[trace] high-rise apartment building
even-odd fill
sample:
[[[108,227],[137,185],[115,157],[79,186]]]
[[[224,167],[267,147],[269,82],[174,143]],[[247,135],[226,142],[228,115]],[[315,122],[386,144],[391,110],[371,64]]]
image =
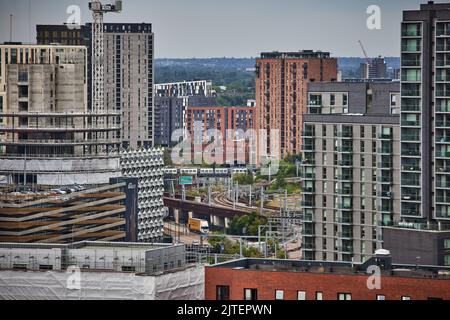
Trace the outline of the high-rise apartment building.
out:
[[[399,142],[400,138],[399,116],[400,86],[398,82],[388,82],[357,81],[353,82],[308,83],[308,113],[304,115],[302,179],[302,191],[303,195],[302,210],[303,229],[302,254],[306,260],[346,261],[363,262],[372,256],[375,251],[382,248],[382,226],[391,224],[399,220],[400,158]]]
[[[87,80],[86,63],[87,57],[86,46],[34,45],[6,44],[0,47],[0,174],[7,177],[7,184],[30,184],[51,185],[96,184],[109,183],[110,178],[121,176],[119,164],[119,151],[120,141],[114,137],[121,131],[115,119],[120,115],[112,111],[108,113],[96,114],[88,111],[87,102]],[[99,120],[103,122],[102,126],[92,125]]]
[[[308,82],[337,81],[337,59],[330,57],[330,53],[309,51],[296,52],[282,52],[262,53],[256,62],[256,111],[255,124],[256,128],[266,130],[270,138],[272,130],[278,130],[279,138],[279,143],[273,144],[268,138],[267,145],[267,150],[258,150],[259,155],[278,156],[284,157],[289,154],[299,154],[301,150],[301,134],[303,122],[303,114],[306,113],[308,101],[307,94],[307,86]],[[275,150],[271,150],[271,144],[279,146]]]
[[[387,70],[387,64],[385,60],[386,59],[381,56],[378,57],[373,59],[371,59],[370,63],[362,63],[360,67],[360,78],[365,79],[383,79],[387,78],[388,75]]]
[[[154,145],[154,130],[155,124],[153,96],[153,40],[152,25],[145,23],[104,23],[105,72],[104,77],[104,103],[107,110],[121,113],[120,120],[122,145],[125,149],[129,148],[136,149],[143,147],[147,148]],[[46,44],[57,43],[70,45],[75,44],[81,44],[88,47],[88,54],[90,58],[92,50],[91,41],[92,35],[90,23],[77,29],[72,30],[63,25],[37,25],[37,44]],[[92,82],[92,60],[88,59],[88,105],[91,110]]]
[[[430,0],[427,4],[421,4],[420,10],[404,11],[401,31],[401,200],[400,221],[395,228],[384,230],[384,240],[386,248],[392,251],[394,260],[400,262],[415,263],[419,260],[427,264],[450,265],[450,95],[450,4],[435,4]]]
[[[216,106],[217,104],[212,87],[212,81],[208,80],[199,80],[195,81],[188,81],[171,83],[157,84],[154,86],[155,98],[155,144],[159,146],[168,147],[175,145],[180,141],[170,141],[175,130],[186,130],[186,111],[189,106],[201,107],[206,106]]]

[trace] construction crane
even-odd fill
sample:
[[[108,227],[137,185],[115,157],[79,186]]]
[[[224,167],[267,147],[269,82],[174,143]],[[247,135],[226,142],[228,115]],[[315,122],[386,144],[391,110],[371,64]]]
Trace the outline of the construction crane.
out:
[[[103,17],[105,13],[118,13],[122,11],[122,1],[116,0],[114,4],[103,5],[99,0],[93,0],[89,2],[89,8],[92,12],[93,17],[92,32],[92,112],[97,113],[101,113],[105,112],[104,105],[104,28]]]
[[[361,40],[357,41],[359,42],[359,46],[360,45],[364,55],[366,59],[367,64],[370,65],[371,65],[372,62],[370,58],[369,58]]]

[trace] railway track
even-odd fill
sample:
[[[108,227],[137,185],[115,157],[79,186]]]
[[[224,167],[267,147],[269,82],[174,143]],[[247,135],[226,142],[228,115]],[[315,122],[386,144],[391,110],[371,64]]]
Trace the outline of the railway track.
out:
[[[212,199],[215,204],[226,208],[233,208],[234,206],[233,202],[228,199],[227,194],[228,193],[218,193],[214,195],[213,195]],[[241,203],[239,203],[235,206],[241,211],[247,212],[250,214],[256,211],[260,211],[260,208],[254,207],[251,208],[247,206],[248,205]],[[269,206],[264,206],[264,211],[270,214],[277,213],[279,213],[280,208]]]

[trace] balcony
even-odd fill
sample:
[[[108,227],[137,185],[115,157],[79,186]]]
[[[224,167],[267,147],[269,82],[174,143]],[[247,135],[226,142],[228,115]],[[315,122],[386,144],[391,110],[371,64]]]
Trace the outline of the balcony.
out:
[[[314,202],[306,201],[302,201],[301,204],[302,207],[307,208],[314,208],[315,206]]]
[[[435,96],[439,98],[440,97],[450,97],[450,90],[436,90],[435,92]]]
[[[353,151],[353,147],[351,146],[341,146],[336,148],[336,151],[342,153],[352,153]]]
[[[446,106],[445,104],[440,104],[442,105],[437,105],[436,108],[436,112],[446,113],[450,113],[450,106]]]
[[[421,29],[418,27],[414,29],[408,29],[405,27],[403,28],[402,29],[401,36],[404,37],[421,37]]]
[[[381,191],[383,192],[378,192],[378,196],[382,198],[391,199],[395,198],[394,197],[394,194],[391,192]]]
[[[404,134],[401,136],[401,140],[403,141],[414,142],[420,142],[421,139],[420,135],[414,134]]]
[[[306,181],[306,179],[310,180],[314,180],[316,177],[315,173],[301,173],[300,176],[301,179],[305,179]]]
[[[450,181],[438,180],[436,183],[436,187],[439,188],[443,188],[447,189],[450,188]]]
[[[404,216],[409,216],[416,217],[420,217],[420,210],[419,208],[415,209],[405,208],[407,209],[402,209],[401,213],[403,217]]]
[[[353,195],[353,190],[351,189],[337,189],[336,192],[337,194],[344,195]]]
[[[305,236],[315,236],[315,231],[313,230],[303,229],[302,231],[302,235]]]
[[[378,134],[378,138],[382,140],[391,140],[392,138],[392,134]]]
[[[392,169],[393,165],[391,162],[379,162],[378,164],[378,168],[383,169]]]
[[[436,136],[436,143],[450,143],[450,136]]]
[[[421,60],[419,59],[403,59],[402,62],[402,66],[405,67],[421,67]]]
[[[421,110],[421,106],[422,105],[418,104],[407,103],[408,100],[411,100],[409,99],[402,102],[401,112],[420,112]]]
[[[436,158],[450,158],[450,151],[436,151]]]
[[[338,251],[344,253],[353,253],[353,246],[340,246],[339,248],[338,246]]]
[[[302,135],[303,137],[314,138],[315,136],[315,132],[312,130],[307,130],[303,131]]]
[[[402,183],[403,186],[420,186],[420,180],[418,179],[402,179],[401,183]]]
[[[436,51],[439,52],[449,52],[450,50],[450,46],[445,44],[437,44],[436,47]]]
[[[450,167],[440,166],[436,166],[436,172],[437,174],[442,173],[450,173]]]
[[[381,154],[391,154],[393,152],[392,148],[378,148],[378,153]]]
[[[420,157],[421,155],[421,151],[418,149],[403,149],[401,155],[402,153],[402,157],[403,156]]]
[[[392,177],[388,176],[382,176],[377,178],[378,182],[383,183],[392,183]]]
[[[344,217],[346,218],[342,217],[343,218],[339,217],[338,217],[337,219],[336,217],[336,222],[339,224],[352,225],[353,223],[353,218],[351,217]]]
[[[416,172],[416,171],[420,172],[421,170],[420,166],[415,165],[411,164],[412,165],[403,165],[402,167],[402,171],[407,171]]]
[[[401,76],[401,80],[404,82],[421,82],[421,78],[420,74],[416,76],[407,75],[403,75]]]
[[[435,201],[437,202],[435,203],[445,204],[449,204],[450,202],[450,196],[436,196]]]
[[[421,52],[423,46],[415,44],[413,45],[402,45],[401,48],[402,52],[407,53],[416,53]]]
[[[401,93],[402,96],[405,97],[421,97],[421,93],[420,90],[402,90]]]
[[[349,132],[343,131],[344,132],[339,132],[337,133],[337,137],[342,138],[351,138],[349,139],[353,138],[353,132]]]
[[[353,209],[353,205],[352,204],[348,204],[340,203],[339,205],[338,203],[338,208],[342,210],[351,210]]]
[[[302,221],[305,222],[309,223],[313,223],[315,222],[315,218],[313,214],[305,214],[304,216],[303,214]]]
[[[450,128],[450,121],[436,121],[435,124],[436,128]]]
[[[353,239],[353,234],[350,232],[339,232],[338,234],[338,238],[347,239]]]
[[[351,175],[338,175],[337,178],[338,180],[343,181],[351,182],[353,180],[353,176]]]
[[[407,127],[420,127],[420,120],[402,120],[401,125]]]
[[[343,161],[345,160],[341,160],[337,162],[339,166],[348,167],[354,166],[353,165],[353,161],[349,160]]]
[[[303,243],[301,249],[304,250],[314,251],[315,249],[315,244],[309,243]]]
[[[402,196],[402,200],[407,201],[421,201],[421,195],[419,194],[408,194],[404,193]]]
[[[313,187],[309,187],[305,188],[302,188],[303,193],[315,193],[315,188]]]
[[[450,82],[450,75],[445,75],[440,74],[436,75],[436,82]]]
[[[450,65],[450,61],[448,60],[443,59],[439,59],[437,60],[436,61],[436,66],[439,67],[449,67]]]

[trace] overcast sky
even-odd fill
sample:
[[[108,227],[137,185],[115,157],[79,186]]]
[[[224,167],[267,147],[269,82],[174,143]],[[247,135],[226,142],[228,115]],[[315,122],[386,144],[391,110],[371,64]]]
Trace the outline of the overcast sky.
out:
[[[143,22],[152,23],[155,36],[155,53],[157,58],[226,57],[256,57],[263,51],[296,51],[302,49],[329,51],[335,56],[363,56],[357,40],[362,40],[369,55],[399,56],[399,39],[402,10],[418,9],[420,4],[427,1],[411,0],[124,0],[122,14],[108,14],[105,18],[105,22]],[[0,0],[0,42],[9,40],[9,14],[14,14],[13,41],[35,42],[35,24],[60,24],[65,22],[69,15],[65,12],[72,3],[82,8],[82,22],[89,22],[91,17],[88,7],[88,0]],[[382,30],[369,30],[366,26],[367,15],[366,10],[369,5],[378,5],[381,9]],[[112,0],[104,0],[105,4]]]

